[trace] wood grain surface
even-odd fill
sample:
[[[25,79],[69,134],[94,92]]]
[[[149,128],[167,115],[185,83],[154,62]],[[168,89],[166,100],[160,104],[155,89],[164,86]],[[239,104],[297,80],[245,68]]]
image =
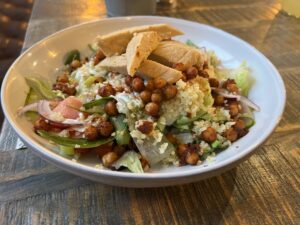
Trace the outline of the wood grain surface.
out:
[[[140,189],[117,188],[100,184],[81,178],[58,169],[37,157],[29,150],[20,151],[14,150],[17,138],[11,127],[5,121],[0,138],[0,225],[28,224],[43,224],[47,225],[70,224],[84,225],[89,224],[198,224],[300,224],[300,122],[300,20],[289,16],[280,10],[282,6],[275,0],[179,0],[176,9],[168,6],[159,6],[156,14],[167,16],[182,18],[216,26],[245,40],[253,45],[267,56],[279,70],[285,82],[287,93],[286,109],[280,124],[265,144],[259,148],[253,156],[234,169],[219,176],[191,184],[164,188]],[[24,50],[45,36],[65,27],[106,16],[104,1],[96,0],[87,1],[47,0],[36,0],[27,32]]]

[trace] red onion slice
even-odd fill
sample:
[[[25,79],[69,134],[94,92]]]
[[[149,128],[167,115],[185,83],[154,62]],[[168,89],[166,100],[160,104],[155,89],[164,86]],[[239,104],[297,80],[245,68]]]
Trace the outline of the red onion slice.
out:
[[[19,108],[17,112],[19,116],[25,113],[25,112],[32,111],[37,111],[37,109],[38,103],[31,103],[33,104],[26,105],[22,107]]]
[[[253,102],[251,100],[244,96],[240,96],[240,101],[247,105],[251,108],[255,110],[256,111],[260,111],[260,107]]]
[[[63,121],[59,120],[56,120],[50,117],[56,112],[53,112],[50,107],[50,102],[45,100],[40,100],[37,104],[37,109],[38,113],[55,126],[60,127],[58,126],[64,127],[64,125],[71,126],[79,125],[83,125],[85,123],[80,121],[72,119],[64,119]]]
[[[226,89],[220,88],[211,88],[214,92],[220,95],[225,97],[226,98],[235,99],[248,106],[256,111],[260,111],[260,107],[253,102],[249,99],[247,97],[231,93],[229,93]]]

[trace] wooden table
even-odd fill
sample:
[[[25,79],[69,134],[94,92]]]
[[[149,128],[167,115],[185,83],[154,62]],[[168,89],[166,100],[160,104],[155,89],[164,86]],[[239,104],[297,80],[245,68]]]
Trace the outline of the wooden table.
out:
[[[75,176],[56,168],[37,157],[29,150],[20,151],[14,150],[17,138],[14,132],[5,121],[0,140],[0,224],[47,224],[51,225],[66,224],[185,224],[300,224],[299,162],[300,134],[300,20],[289,16],[280,11],[281,6],[277,1],[269,0],[200,0],[179,0],[177,8],[159,7],[157,14],[182,18],[212,25],[238,36],[252,44],[266,55],[275,65],[281,73],[287,88],[287,99],[286,110],[278,127],[265,144],[250,158],[234,169],[219,176],[192,184],[165,188],[145,189],[130,189],[107,186]],[[25,49],[44,37],[68,26],[105,16],[104,2],[99,0],[82,1],[50,0],[36,0],[27,33],[24,48]]]

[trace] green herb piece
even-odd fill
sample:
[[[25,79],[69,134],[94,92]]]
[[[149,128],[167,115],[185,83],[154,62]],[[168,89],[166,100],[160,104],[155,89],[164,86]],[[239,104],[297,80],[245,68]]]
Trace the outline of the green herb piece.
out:
[[[64,65],[68,65],[69,64],[74,60],[80,60],[80,52],[77,50],[73,50],[69,52],[68,52],[65,57]]]
[[[199,50],[199,47],[189,39],[186,41],[186,44],[192,47],[198,48]]]
[[[222,143],[218,140],[215,140],[215,141],[211,143],[211,147],[214,149],[219,148],[221,144]]]
[[[108,102],[108,101],[114,99],[111,97],[103,97],[100,99],[94,100],[90,102],[83,104],[83,106],[87,109],[89,109],[95,106],[103,105]]]

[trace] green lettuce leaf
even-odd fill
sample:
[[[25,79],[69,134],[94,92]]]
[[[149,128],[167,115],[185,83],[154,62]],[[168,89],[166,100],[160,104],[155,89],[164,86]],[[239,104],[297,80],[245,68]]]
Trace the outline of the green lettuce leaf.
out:
[[[245,96],[247,96],[249,91],[255,80],[254,79],[251,75],[251,72],[247,64],[248,63],[244,61],[238,68],[231,71],[230,73],[230,77],[236,81],[237,85],[241,90],[241,94]]]
[[[127,169],[134,173],[142,173],[144,172],[140,161],[139,158],[139,154],[133,151],[129,151],[125,153],[120,159],[116,161],[113,165],[116,169],[118,169],[123,166],[124,167],[129,168]]]

